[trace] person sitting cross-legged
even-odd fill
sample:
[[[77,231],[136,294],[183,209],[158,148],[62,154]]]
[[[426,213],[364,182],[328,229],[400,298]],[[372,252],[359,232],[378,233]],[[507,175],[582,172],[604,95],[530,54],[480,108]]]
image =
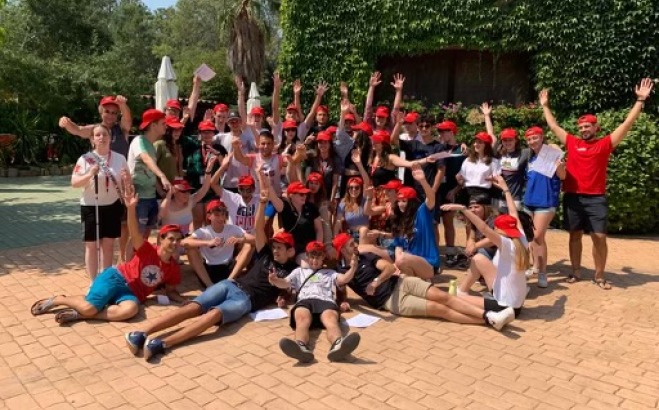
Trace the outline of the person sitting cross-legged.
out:
[[[159,230],[160,246],[156,247],[144,239],[140,233],[136,210],[138,200],[134,186],[129,184],[127,176],[124,180],[128,227],[132,244],[136,250],[134,255],[130,261],[106,269],[94,279],[86,296],[55,296],[35,302],[30,309],[34,316],[46,313],[57,307],[66,306],[56,314],[55,320],[61,324],[78,320],[89,319],[112,321],[125,321],[135,316],[138,312],[139,303],[143,302],[159,285],[166,284],[166,295],[175,302],[182,302],[186,300],[175,290],[181,278],[179,265],[173,257],[182,237],[180,229],[177,225],[165,225]]]
[[[281,232],[274,235],[269,241],[265,233],[265,225],[264,210],[267,203],[267,193],[263,191],[257,209],[255,224],[255,233],[257,260],[247,273],[234,279],[226,279],[210,287],[190,303],[169,312],[153,321],[140,330],[127,333],[125,338],[130,350],[135,354],[144,348],[144,358],[148,360],[158,354],[163,354],[166,350],[197,336],[212,326],[222,326],[238,320],[251,311],[255,311],[275,302],[281,291],[269,283],[269,273],[279,277],[285,277],[296,268],[295,259],[294,241],[291,233]],[[151,334],[174,326],[193,317],[199,318],[194,322],[165,337],[147,339]]]

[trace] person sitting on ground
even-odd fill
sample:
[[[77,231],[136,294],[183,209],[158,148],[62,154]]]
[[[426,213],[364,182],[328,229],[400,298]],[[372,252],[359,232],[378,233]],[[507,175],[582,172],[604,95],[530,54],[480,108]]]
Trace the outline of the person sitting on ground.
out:
[[[346,273],[340,274],[331,269],[323,268],[326,254],[324,244],[318,241],[310,241],[306,247],[309,268],[296,268],[287,278],[280,278],[272,271],[269,276],[270,283],[282,289],[294,289],[297,295],[297,300],[290,314],[290,325],[295,331],[295,340],[284,338],[280,340],[279,346],[286,355],[302,362],[310,362],[315,359],[313,353],[308,346],[309,340],[309,329],[314,328],[325,328],[327,339],[332,344],[327,358],[331,361],[340,361],[357,348],[360,340],[359,334],[353,332],[343,338],[339,324],[340,314],[336,300],[335,287],[345,285],[353,278],[357,265],[357,254],[353,255],[351,262],[351,267]]]
[[[514,319],[514,312],[512,308],[498,312],[488,308],[478,307],[451,295],[434,286],[428,282],[416,277],[400,277],[397,268],[391,263],[370,252],[365,252],[364,245],[358,245],[358,267],[353,278],[347,285],[373,308],[386,310],[396,315],[411,317],[429,317],[440,318],[454,323],[473,324],[484,324],[489,325],[499,331]],[[346,262],[352,258],[354,253],[353,249],[355,242],[349,235],[343,233],[336,236],[333,242],[334,247],[341,260],[340,265],[345,266]]]
[[[207,288],[225,279],[234,278],[246,265],[248,261],[243,254],[234,259],[235,244],[253,243],[254,237],[235,225],[226,223],[228,216],[228,208],[219,198],[209,201],[206,207],[206,215],[208,224],[196,230],[181,242],[186,249],[190,263],[202,284]]]
[[[181,279],[180,268],[173,256],[182,236],[177,225],[165,225],[159,230],[160,246],[156,247],[144,239],[140,233],[136,209],[139,200],[127,177],[124,180],[125,191],[124,196],[128,214],[128,227],[132,245],[136,250],[131,260],[116,267],[110,266],[95,278],[86,296],[55,296],[35,302],[30,309],[34,316],[46,313],[60,306],[66,306],[54,316],[58,324],[87,319],[113,321],[125,321],[135,316],[138,312],[138,307],[155,289],[164,284],[167,297],[176,302],[182,303],[186,300],[175,290]]]
[[[294,241],[291,234],[284,232],[277,233],[269,241],[265,233],[264,210],[267,203],[267,192],[262,191],[257,209],[255,225],[255,239],[257,255],[257,261],[246,274],[232,279],[226,279],[210,287],[190,303],[169,312],[143,327],[142,330],[129,332],[124,336],[129,348],[136,356],[143,347],[145,361],[200,334],[213,325],[222,326],[236,321],[251,311],[256,311],[274,303],[281,291],[269,283],[269,276],[272,272],[278,277],[285,277],[298,266],[294,263]],[[195,316],[198,320],[164,337],[148,338],[152,334],[169,328]]]

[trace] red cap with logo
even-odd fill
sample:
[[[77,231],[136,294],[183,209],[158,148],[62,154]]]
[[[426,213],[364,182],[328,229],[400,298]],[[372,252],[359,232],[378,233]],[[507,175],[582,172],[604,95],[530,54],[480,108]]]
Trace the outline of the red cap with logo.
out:
[[[475,136],[476,139],[481,141],[487,144],[491,144],[490,145],[493,143],[493,139],[491,135],[484,131],[478,132]]]
[[[317,134],[316,139],[316,141],[320,142],[321,141],[331,141],[332,139],[332,138],[329,132],[325,131],[321,131]]]
[[[199,131],[216,131],[215,125],[213,121],[206,120],[208,121],[203,121],[199,123],[198,128]]]
[[[156,109],[147,109],[142,115],[142,121],[139,127],[140,130],[143,130],[149,126],[150,124],[163,118],[167,115],[161,111]]]
[[[166,103],[165,108],[169,108],[181,110],[181,105],[178,99],[169,99]]]
[[[183,129],[185,125],[181,123],[178,118],[177,118],[173,116],[168,116],[170,117],[166,117],[166,124],[169,128],[178,129]]]
[[[325,248],[323,243],[319,241],[312,241],[307,244],[306,249],[305,247],[306,252],[325,252]]]
[[[265,112],[263,108],[259,106],[260,107],[253,107],[250,112],[250,113],[253,117],[254,115],[263,116],[265,115]]]
[[[436,125],[436,128],[440,131],[450,131],[455,135],[457,134],[458,130],[457,125],[452,121],[446,120]]]
[[[118,104],[114,96],[104,96],[100,101],[99,105],[102,106],[110,105],[114,105],[118,106]]]
[[[214,211],[212,210],[221,209],[226,210],[226,206],[221,200],[217,199],[212,199],[214,200],[209,201],[207,205],[206,206],[206,212],[208,213]]]
[[[303,183],[299,181],[295,181],[295,182],[290,183],[287,189],[287,194],[307,194],[311,192]]]
[[[413,188],[405,186],[402,186],[397,192],[397,199],[405,199],[409,200],[413,199],[417,199],[417,194],[415,189]]]
[[[338,254],[341,254],[340,253],[342,249],[349,241],[352,238],[350,234],[344,233],[340,233],[332,240],[332,244]]]
[[[255,186],[255,182],[254,178],[250,175],[244,175],[239,177],[238,183],[238,187],[246,187]]]
[[[281,243],[285,245],[289,248],[291,248],[295,246],[294,237],[290,233],[281,231],[273,235],[272,240],[274,242]]]
[[[500,134],[500,138],[503,140],[510,140],[517,139],[517,132],[515,129],[509,128],[505,128],[507,129],[502,130]]]
[[[213,111],[214,113],[223,112],[228,112],[229,110],[228,106],[227,105],[222,103],[219,103],[214,106]]]
[[[292,129],[297,129],[297,122],[292,120],[288,120],[283,122],[282,127],[283,130]]]
[[[373,136],[373,130],[371,126],[366,122],[363,121],[358,124],[353,126],[352,125],[352,130],[355,131],[361,131],[365,133],[369,136]]]
[[[543,129],[537,126],[534,126],[529,128],[525,131],[525,137],[528,138],[532,136],[539,135],[543,135]]]
[[[379,144],[377,143],[386,144],[390,144],[391,140],[390,134],[386,131],[382,130],[379,130],[375,132],[371,138],[373,144]]]
[[[494,227],[504,232],[505,235],[511,238],[518,238],[522,236],[522,234],[517,226],[517,219],[512,216],[508,214],[503,214],[494,219]]]
[[[389,114],[389,109],[385,106],[378,106],[375,111],[375,117],[389,117],[390,113]]]
[[[172,224],[168,224],[160,228],[159,232],[159,236],[163,236],[170,232],[176,232],[181,233],[181,230],[179,225]]]
[[[577,124],[587,123],[596,124],[597,122],[597,118],[595,115],[591,114],[586,114],[578,118]]]

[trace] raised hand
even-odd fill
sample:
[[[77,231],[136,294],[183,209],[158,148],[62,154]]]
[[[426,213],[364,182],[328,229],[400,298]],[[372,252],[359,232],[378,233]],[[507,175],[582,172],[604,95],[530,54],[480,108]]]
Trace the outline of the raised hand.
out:
[[[281,89],[283,82],[281,79],[279,72],[275,72],[273,75],[273,87],[279,89]]]
[[[503,191],[508,190],[508,186],[503,176],[499,175],[494,175],[491,179],[492,184]]]
[[[72,121],[68,117],[64,116],[60,118],[58,123],[59,127],[64,128],[65,128],[68,126],[72,125]]]
[[[199,87],[201,85],[202,81],[201,77],[197,76],[199,75],[194,75],[193,78],[193,87]]]
[[[357,148],[355,149],[353,149],[351,154],[351,158],[354,163],[357,164],[361,163],[361,150]]]
[[[638,100],[642,100],[645,101],[649,96],[653,88],[653,80],[649,78],[644,78],[640,83],[640,84],[635,87],[635,91]]]
[[[235,149],[237,148],[235,147],[241,148],[241,141],[240,136],[234,136],[232,139],[231,143],[234,148]]]
[[[347,98],[348,92],[348,87],[346,82],[341,82],[339,87],[341,96]]]
[[[236,86],[238,92],[244,94],[245,90],[245,86],[244,82],[241,77],[236,75],[234,78],[234,82]]]
[[[322,81],[316,86],[315,90],[316,94],[320,96],[323,96],[329,88],[328,82]]]
[[[404,81],[405,83],[405,78],[402,74],[398,73],[393,76],[394,81],[390,83],[396,91],[399,91],[403,89]]]
[[[395,119],[397,123],[404,124],[404,122],[405,114],[400,110],[396,112]]]
[[[115,98],[115,102],[120,106],[126,105],[127,103],[127,98],[121,95],[117,95]]]
[[[340,108],[342,113],[345,114],[349,112],[350,112],[350,104],[349,100],[342,100],[340,104]]]
[[[492,109],[492,108],[488,102],[483,102],[480,107],[480,109],[483,114],[483,115],[487,116],[491,115]]]
[[[300,80],[298,79],[296,79],[293,84],[293,90],[294,94],[298,94],[300,93],[302,89],[302,85]]]
[[[126,182],[128,178],[124,178],[124,199],[126,207],[130,208],[131,207],[133,208],[137,206],[138,200],[138,195],[136,193],[134,185],[129,182],[131,181]]]
[[[371,87],[375,87],[381,84],[381,74],[378,70],[371,75],[369,82],[369,86]]]
[[[413,178],[417,181],[421,181],[425,180],[425,175],[420,165],[415,163],[412,167],[412,174]]]
[[[214,117],[214,114],[212,109],[207,109],[204,114],[203,121],[212,121]]]
[[[549,93],[548,89],[542,89],[539,93],[539,101],[540,105],[544,107],[549,105]]]

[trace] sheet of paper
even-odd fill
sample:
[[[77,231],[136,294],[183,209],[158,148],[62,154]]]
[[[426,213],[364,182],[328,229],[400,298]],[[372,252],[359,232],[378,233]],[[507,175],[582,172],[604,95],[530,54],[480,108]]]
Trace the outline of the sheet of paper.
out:
[[[277,308],[271,309],[266,309],[255,312],[250,313],[250,317],[257,322],[261,321],[274,320],[280,319],[288,317],[288,314],[283,309]]]
[[[535,161],[531,164],[529,164],[530,169],[550,178],[554,176],[557,167],[556,162],[563,157],[563,152],[559,149],[554,148],[547,145],[543,145]]]
[[[160,305],[169,305],[170,303],[170,299],[165,295],[157,295],[157,303]]]
[[[212,79],[216,74],[209,66],[204,63],[195,70],[194,74],[198,76],[199,76],[202,81],[206,82]]]
[[[451,157],[451,154],[448,152],[444,151],[442,152],[436,153],[429,155],[429,157],[434,159],[438,160],[446,158]]]
[[[361,313],[345,321],[350,327],[361,328],[365,328],[371,326],[381,319],[377,317]]]

